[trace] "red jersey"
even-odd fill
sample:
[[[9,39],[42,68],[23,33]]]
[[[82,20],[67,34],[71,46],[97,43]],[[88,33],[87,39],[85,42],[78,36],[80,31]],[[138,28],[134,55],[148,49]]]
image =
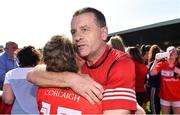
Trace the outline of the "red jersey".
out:
[[[86,64],[84,65],[82,69],[82,73],[87,74],[89,74],[92,78],[103,86],[105,90],[104,96],[102,100],[102,109],[105,110],[121,109],[130,110],[136,110],[136,105],[135,86],[135,66],[132,60],[128,57],[126,53],[120,51],[115,49],[110,49],[107,45],[106,50],[102,56],[94,65],[90,66]]]
[[[101,103],[97,104],[91,104],[84,98],[77,94],[73,91],[70,89],[52,88],[39,88],[37,94],[37,98],[38,108],[41,114],[60,114],[65,115],[74,114],[78,115],[85,114],[101,114],[102,112],[102,105]]]
[[[161,76],[160,89],[160,97],[165,100],[172,101],[180,101],[180,93],[179,95],[180,89],[180,79],[178,76],[175,80],[174,74],[174,70],[175,66],[173,67],[169,67],[169,65],[167,61],[163,61],[163,62],[158,63],[156,67],[158,72],[160,72]]]
[[[148,70],[145,64],[140,63],[136,61],[134,61],[135,65],[136,80],[135,83],[135,91],[138,92],[144,92],[145,90],[144,86],[145,84],[146,77]]]

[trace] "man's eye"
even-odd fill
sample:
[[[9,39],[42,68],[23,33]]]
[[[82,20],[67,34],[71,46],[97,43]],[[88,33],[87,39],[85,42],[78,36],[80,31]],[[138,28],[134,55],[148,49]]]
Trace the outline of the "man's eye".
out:
[[[74,35],[75,33],[75,31],[71,31],[71,34]]]
[[[84,32],[88,30],[85,28],[83,28],[82,31],[84,31]]]

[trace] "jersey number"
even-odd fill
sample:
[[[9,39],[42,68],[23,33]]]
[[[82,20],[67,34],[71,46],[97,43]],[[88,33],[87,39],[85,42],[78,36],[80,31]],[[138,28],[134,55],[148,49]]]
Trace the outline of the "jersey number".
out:
[[[72,109],[62,107],[58,107],[57,110],[57,115],[81,115],[81,111],[79,111]],[[42,113],[45,115],[49,115],[50,113],[50,111],[51,105],[45,102],[42,102],[42,107],[40,111]]]

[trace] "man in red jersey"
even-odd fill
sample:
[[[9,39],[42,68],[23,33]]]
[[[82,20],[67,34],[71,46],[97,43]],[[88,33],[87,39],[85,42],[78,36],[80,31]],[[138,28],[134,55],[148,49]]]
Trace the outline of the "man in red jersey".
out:
[[[102,105],[103,113],[108,114],[128,114],[136,110],[136,98],[134,89],[135,81],[135,67],[133,61],[124,53],[120,51],[114,49],[110,49],[106,44],[106,39],[108,35],[108,30],[105,19],[104,15],[99,11],[93,8],[86,7],[75,12],[72,19],[71,24],[71,33],[73,38],[73,42],[76,46],[78,50],[79,56],[80,56],[87,61],[83,66],[82,73],[87,74],[97,82],[92,82],[93,80],[89,78],[89,81],[83,79],[78,75],[74,73],[57,73],[59,74],[45,72],[41,69],[35,70],[30,73],[28,77],[29,81],[33,82],[39,85],[52,86],[52,82],[54,83],[53,86],[61,87],[64,86],[71,87],[75,91],[76,91],[87,99],[91,102],[93,101],[98,102],[98,98],[102,99]],[[54,80],[48,80],[50,77],[47,76],[53,76]],[[101,94],[103,92],[101,85],[104,87],[103,98]],[[47,81],[53,81],[50,83],[44,83]],[[80,89],[85,87],[86,91]],[[85,83],[81,82],[85,80]],[[74,75],[76,78],[75,80]]]

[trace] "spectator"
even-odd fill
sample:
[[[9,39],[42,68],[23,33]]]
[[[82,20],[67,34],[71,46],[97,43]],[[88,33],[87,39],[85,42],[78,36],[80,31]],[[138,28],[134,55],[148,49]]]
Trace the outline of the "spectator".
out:
[[[18,48],[18,45],[14,42],[10,41],[6,43],[5,47],[4,51],[5,50],[4,52],[0,53],[0,90],[4,89],[3,88],[3,84],[5,77],[6,72],[7,72],[12,69],[17,68],[18,66],[17,60],[15,58],[15,52]]]
[[[111,37],[107,44],[111,47],[115,49],[117,49],[121,51],[125,52],[125,46],[122,40],[119,36],[116,35],[116,36]]]
[[[127,52],[134,61],[135,65],[136,78],[135,82],[135,86],[136,96],[138,98],[136,98],[139,105],[142,106],[143,102],[144,104],[145,98],[145,84],[147,72],[147,68],[144,63],[144,61],[142,57],[138,48],[136,47],[129,47],[128,49],[127,47]]]
[[[78,54],[84,59],[86,60],[86,64],[84,64],[82,69],[82,73],[87,74],[97,82],[101,83],[105,89],[103,96],[102,102],[103,114],[130,114],[131,112],[136,110],[136,98],[134,89],[135,81],[135,70],[133,61],[124,53],[118,50],[112,49],[112,50],[106,45],[106,41],[108,34],[108,30],[105,19],[104,15],[99,11],[93,8],[88,7],[79,10],[74,14],[71,23],[71,33],[73,38],[73,42],[76,46],[78,50]],[[46,84],[41,80],[47,78],[47,75],[53,77],[56,81],[55,86],[68,86],[78,92],[91,102],[94,100],[98,103],[97,98],[94,94],[97,94],[98,97],[102,98],[101,95],[102,94],[99,90],[99,85],[94,87],[94,82],[90,81],[84,80],[78,75],[74,73],[47,73],[42,68],[42,71],[38,70],[30,73],[28,79],[32,82],[39,84]],[[74,84],[78,78],[78,83]],[[39,76],[36,79],[35,76]],[[57,76],[62,75],[62,77]],[[64,77],[63,75],[68,75]],[[47,79],[43,81],[48,81]],[[113,95],[116,93],[118,95]],[[41,81],[38,81],[39,78]],[[81,86],[81,88],[78,87]]]
[[[5,50],[3,48],[0,48],[0,53],[1,53]]]
[[[152,76],[149,74],[147,75],[149,75],[148,82],[148,86],[150,86],[150,93],[149,91],[150,97],[150,105],[152,114],[160,114],[160,99],[159,95],[160,85],[160,73],[156,74],[158,75]],[[159,53],[160,53],[161,50],[159,46],[157,45],[152,45],[149,51],[148,63],[149,65],[149,72],[150,70],[150,69],[155,59],[156,54]]]
[[[177,73],[175,74],[180,75],[180,70],[178,67],[177,68],[175,63],[176,61],[177,55],[177,51],[175,47],[171,46],[172,47],[168,47],[166,51],[167,52],[169,53],[169,56],[166,57],[166,61],[158,62],[160,60],[157,58],[157,54],[154,62],[150,70],[150,75],[152,76],[156,75],[160,72],[161,81],[160,84],[160,102],[161,106],[162,114],[169,114],[170,112],[171,106],[174,114],[180,114],[180,105],[179,103],[180,99],[180,95],[176,92],[180,92],[180,81],[179,77],[176,78],[174,73]]]
[[[144,60],[144,63],[146,65],[147,68],[150,68],[148,67],[148,55],[149,55],[149,49],[150,49],[150,45],[143,44],[140,48],[141,55]],[[147,103],[149,101],[149,96],[150,96],[150,94],[148,94],[150,92],[150,88],[146,85],[145,103],[143,104],[143,107],[145,110]],[[146,77],[147,78],[148,76]],[[148,74],[147,74],[148,75]]]
[[[142,56],[145,62],[145,65],[148,66],[148,57],[149,53],[148,55],[149,51],[149,50],[151,46],[149,45],[147,45],[143,44],[140,49],[141,53]]]
[[[27,72],[31,70],[33,67],[37,65],[40,60],[40,55],[38,51],[32,46],[28,46],[23,48],[17,52],[17,59],[18,57],[20,67],[12,70],[8,71],[6,75],[3,89],[3,93],[2,97],[3,101],[7,104],[13,104],[12,111],[11,109],[11,114],[38,114],[38,111],[36,99],[36,91],[37,87],[26,80]]]
[[[3,45],[2,47],[0,44],[0,53],[4,51]]]

